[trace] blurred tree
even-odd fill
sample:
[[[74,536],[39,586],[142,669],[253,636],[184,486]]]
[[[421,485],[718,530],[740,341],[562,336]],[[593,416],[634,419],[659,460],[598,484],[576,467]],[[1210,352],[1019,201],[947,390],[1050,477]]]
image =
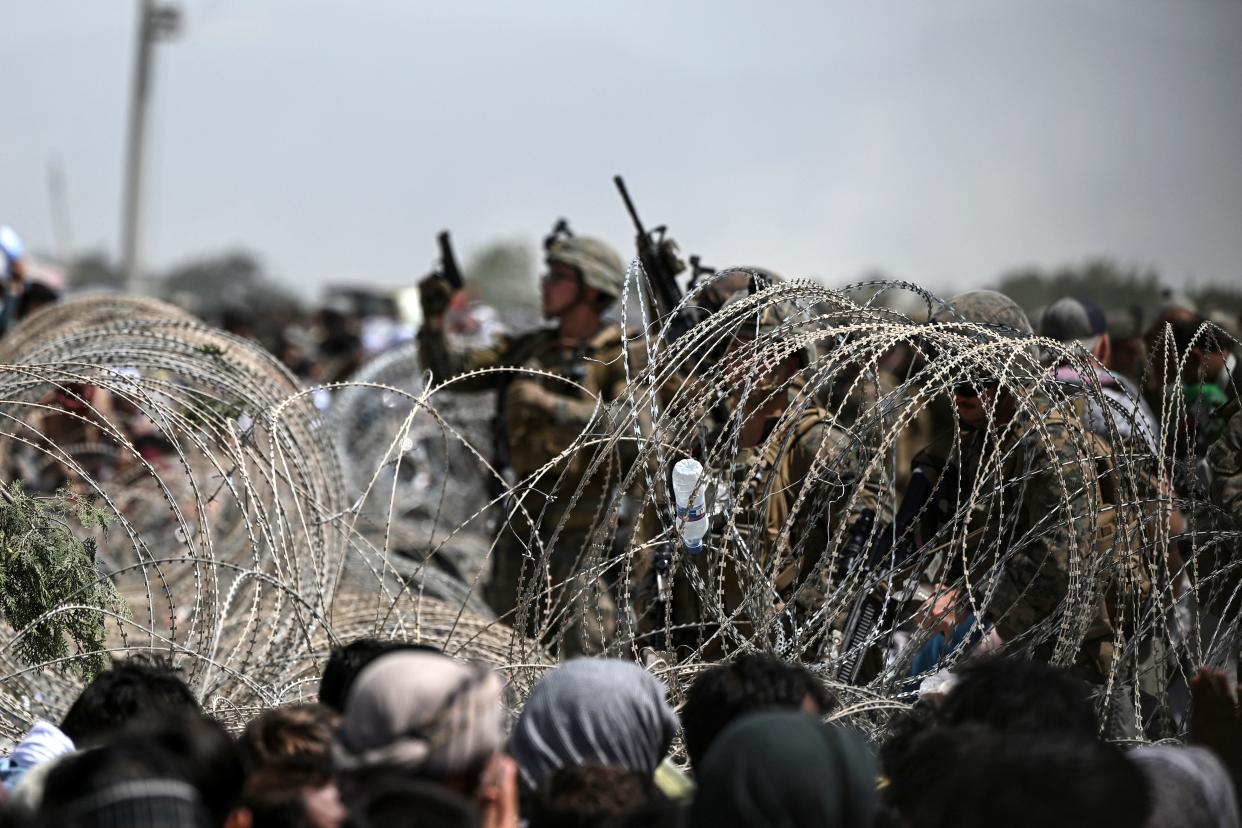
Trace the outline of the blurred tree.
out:
[[[180,305],[211,324],[218,325],[225,323],[226,316],[235,317],[227,327],[237,325],[251,327],[250,333],[261,339],[279,331],[284,322],[299,315],[301,311],[300,304],[292,293],[266,274],[257,258],[247,251],[231,251],[188,261],[171,269],[159,279],[158,291],[161,297]]]
[[[69,283],[74,289],[108,288],[121,289],[124,281],[123,276],[103,252],[90,252],[77,257],[68,265]]]
[[[541,303],[535,271],[534,257],[530,248],[521,243],[500,241],[489,244],[473,256],[465,269],[464,278],[467,286],[479,300],[494,307],[505,323],[513,327],[525,327],[540,318]]]
[[[1106,310],[1138,307],[1146,309],[1158,308],[1162,303],[1163,286],[1158,273],[1152,269],[1120,264],[1108,258],[1095,258],[1076,265],[1065,265],[1050,271],[1032,267],[1010,271],[999,279],[996,289],[1012,298],[1030,314],[1037,314],[1047,305],[1063,296],[1078,296],[1091,299]]]
[[[1242,289],[1217,285],[1208,285],[1203,287],[1189,288],[1187,294],[1201,312],[1208,313],[1215,311],[1220,311],[1242,320]]]

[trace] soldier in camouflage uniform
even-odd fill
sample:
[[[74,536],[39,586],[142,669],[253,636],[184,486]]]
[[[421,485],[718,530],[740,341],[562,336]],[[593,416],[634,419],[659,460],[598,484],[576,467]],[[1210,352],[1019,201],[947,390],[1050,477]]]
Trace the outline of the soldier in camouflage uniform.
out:
[[[1208,462],[1211,472],[1211,498],[1213,502],[1236,520],[1242,520],[1242,410],[1236,410],[1229,419],[1224,433],[1210,448],[1208,454]]]
[[[1087,429],[1072,407],[1054,403],[1041,388],[1034,387],[1041,372],[1032,346],[1020,344],[1033,331],[1023,311],[1011,299],[995,291],[977,290],[958,295],[932,317],[932,323],[962,324],[961,334],[975,336],[970,322],[1012,337],[1023,353],[1009,363],[1009,385],[985,376],[954,387],[953,394],[960,430],[933,442],[916,456],[913,465],[933,483],[931,517],[925,516],[922,536],[945,542],[951,525],[953,537],[935,578],[942,584],[927,605],[929,622],[947,633],[992,590],[985,615],[1007,645],[1034,646],[1037,655],[1072,662],[1083,677],[1101,686],[1114,671],[1114,626],[1100,584],[1115,571],[1099,548],[1100,485]],[[1133,707],[1126,708],[1122,692],[1117,692],[1110,711],[1122,732],[1132,730]],[[1067,601],[1081,591],[1076,615],[1061,615]],[[1020,407],[1016,396],[1029,393]]]
[[[544,370],[563,380],[506,372],[485,373],[452,381],[452,391],[498,391],[497,467],[506,468],[524,492],[556,491],[552,500],[529,494],[513,509],[493,552],[491,577],[484,595],[495,611],[511,623],[529,630],[552,627],[564,630],[568,652],[597,652],[615,629],[615,605],[602,585],[580,575],[590,562],[611,552],[588,549],[593,527],[609,491],[621,474],[616,463],[585,478],[591,455],[579,451],[540,471],[578,439],[594,419],[607,414],[596,403],[609,404],[625,394],[628,372],[622,351],[628,349],[629,373],[642,369],[643,351],[632,345],[619,326],[601,318],[622,292],[626,272],[619,256],[603,242],[583,236],[560,235],[548,241],[542,291],[543,312],[558,325],[499,339],[491,346],[454,352],[444,334],[443,314],[452,290],[438,275],[419,283],[425,322],[418,335],[421,362],[439,382],[485,368],[520,368]],[[537,620],[535,614],[544,610],[550,597],[550,615]],[[567,510],[573,494],[581,490],[572,511]]]
[[[732,650],[757,634],[768,641],[799,632],[792,651],[814,658],[826,647],[833,618],[823,616],[822,608],[839,575],[834,566],[850,527],[865,508],[888,520],[878,466],[867,472],[872,455],[864,444],[804,386],[815,353],[806,347],[773,365],[753,370],[745,353],[756,338],[768,336],[766,351],[774,346],[772,334],[798,316],[798,310],[787,301],[740,314],[733,346],[715,367],[716,380],[729,388],[732,417],[707,443],[724,449],[716,453],[727,465],[708,457],[709,472],[723,479],[733,496],[732,502],[722,503],[702,553],[679,553],[665,600],[655,601],[652,578],[636,579],[648,591],[634,601],[644,621],[639,629],[661,639],[664,628],[673,631],[669,644],[713,658]],[[749,298],[749,291],[734,292],[718,314],[730,315]],[[753,377],[737,376],[739,367],[752,368]]]

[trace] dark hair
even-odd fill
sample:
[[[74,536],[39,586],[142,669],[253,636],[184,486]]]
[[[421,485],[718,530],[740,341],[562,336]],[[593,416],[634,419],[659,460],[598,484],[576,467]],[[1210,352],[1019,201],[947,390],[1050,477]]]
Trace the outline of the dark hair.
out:
[[[16,308],[16,319],[23,319],[39,307],[57,302],[59,294],[46,285],[40,282],[32,282],[27,284],[18,298]]]
[[[194,804],[177,803],[200,811],[211,825],[222,826],[239,799],[244,781],[244,772],[232,740],[219,724],[199,714],[171,715],[124,732],[108,744],[69,756],[52,769],[47,778],[40,813],[47,825],[72,824],[66,815],[92,796],[122,783],[167,780],[185,783],[197,793]]]
[[[592,764],[578,766],[565,766],[556,771],[530,800],[527,814],[530,828],[594,828],[606,820],[619,817],[656,799],[663,799],[650,776],[621,768]]]
[[[600,824],[605,828],[683,828],[685,821],[684,806],[669,798],[660,795],[619,815],[605,820]]]
[[[268,710],[249,722],[238,740],[238,746],[247,769],[251,772],[278,761],[313,758],[327,755],[333,734],[339,723],[340,714],[323,704],[307,703],[286,706]]]
[[[127,736],[112,743],[71,754],[58,761],[47,775],[41,800],[32,824],[46,828],[71,828],[109,824],[126,824],[138,826],[221,824],[210,822],[201,794],[185,779],[177,773],[178,758],[148,740]],[[108,792],[133,783],[150,783],[154,788],[149,795],[134,791],[121,800],[108,797]],[[182,790],[158,790],[166,783],[180,786]]]
[[[333,648],[321,677],[318,698],[320,703],[343,714],[348,693],[359,673],[376,658],[387,653],[404,650],[424,650],[440,652],[439,648],[408,642],[370,638],[359,638],[347,644]]]
[[[182,713],[167,715],[144,722],[133,730],[133,737],[150,742],[177,758],[176,768],[179,775],[200,791],[205,805],[217,825],[222,825],[239,801],[245,782],[245,772],[240,754],[233,739],[219,723],[203,715]]]
[[[331,767],[326,757],[315,759],[280,760],[261,768],[248,779],[242,797],[241,805],[250,811],[254,825],[269,828],[313,828],[304,798],[307,791],[323,788],[333,783]]]
[[[820,714],[829,712],[834,706],[833,698],[819,679],[802,665],[786,662],[769,653],[746,653],[729,662],[710,667],[698,676],[688,692],[681,716],[686,749],[691,765],[697,767],[718,734],[730,723],[744,714],[768,710],[800,709],[810,697]]]
[[[980,724],[1001,732],[1068,733],[1094,739],[1099,734],[1099,724],[1091,699],[1091,691],[1087,683],[1072,676],[1068,670],[1037,661],[1008,657],[997,657],[971,661],[956,669],[958,680],[940,706],[937,717],[943,725]]]
[[[95,743],[139,720],[172,712],[202,712],[199,704],[176,670],[166,662],[149,657],[134,655],[99,675],[83,690],[64,717],[59,729],[80,748]]]
[[[887,795],[891,804],[904,816],[910,828],[932,828],[950,824],[956,828],[1047,828],[1087,828],[1106,824],[1112,828],[1143,828],[1150,810],[1150,797],[1142,772],[1112,745],[1066,733],[1016,735],[992,731],[978,725],[953,728],[932,728],[916,738],[899,766],[892,769]]]
[[[249,309],[235,304],[222,309],[220,320],[220,327],[226,331],[234,334],[255,329],[255,314]]]
[[[390,772],[372,775],[356,800],[349,801],[350,827],[355,828],[475,828],[481,824],[481,817],[475,804],[468,798],[452,791],[437,782],[411,779],[408,775]]]

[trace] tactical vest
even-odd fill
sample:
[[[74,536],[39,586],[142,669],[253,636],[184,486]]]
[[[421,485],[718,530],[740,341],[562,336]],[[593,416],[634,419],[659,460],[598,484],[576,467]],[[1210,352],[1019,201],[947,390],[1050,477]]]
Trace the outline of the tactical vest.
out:
[[[617,373],[623,370],[618,359],[626,341],[620,326],[610,325],[589,341],[570,353],[561,348],[555,331],[523,344],[525,352],[513,364],[555,374],[584,387],[606,405]],[[506,394],[502,392],[498,401],[498,443],[502,439],[508,465],[519,480],[536,471],[571,446],[581,436],[580,427],[573,423],[559,423],[547,414],[508,404]],[[570,502],[593,458],[593,449],[575,452],[543,476],[547,486],[555,485],[556,491],[548,514],[559,514]],[[605,494],[605,483],[601,476],[588,482],[570,520],[570,528],[590,525],[593,513]],[[570,384],[550,378],[539,378],[539,382],[554,393],[590,399]],[[532,379],[517,373],[513,380]]]

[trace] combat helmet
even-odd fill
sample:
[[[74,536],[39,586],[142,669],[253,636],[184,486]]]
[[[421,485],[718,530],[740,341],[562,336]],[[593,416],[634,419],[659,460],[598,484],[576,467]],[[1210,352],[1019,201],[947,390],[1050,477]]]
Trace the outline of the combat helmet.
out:
[[[968,325],[985,327],[990,335],[982,334],[975,328],[953,331],[973,341],[988,342],[998,339],[1025,340],[1028,344],[1017,347],[1030,359],[1020,359],[1010,363],[1005,370],[1013,378],[1032,379],[1042,371],[1039,367],[1040,351],[1035,343],[1033,328],[1026,314],[1016,302],[1004,294],[993,290],[980,289],[965,292],[953,297],[931,314],[930,325]],[[936,348],[932,346],[927,349],[934,354]]]
[[[784,281],[773,272],[755,268],[737,268],[735,273],[730,272],[726,279],[739,274],[754,274],[758,277],[740,283],[724,300],[718,313],[722,322],[731,328],[732,339],[756,339],[780,330],[790,339],[800,340],[800,347],[794,351],[799,357],[804,367],[809,366],[817,357],[816,334],[812,327],[800,323],[808,318],[808,310],[801,308],[791,299],[774,300],[764,295]]]
[[[560,235],[548,241],[545,257],[548,264],[559,263],[575,268],[581,275],[584,284],[615,300],[621,296],[625,280],[625,267],[620,257],[609,245],[595,238],[576,235]]]
[[[992,290],[981,289],[964,292],[953,297],[930,316],[932,324],[961,322],[972,323],[997,329],[1001,333],[1012,336],[1032,336],[1034,332],[1028,317],[1019,305],[1005,294]]]

